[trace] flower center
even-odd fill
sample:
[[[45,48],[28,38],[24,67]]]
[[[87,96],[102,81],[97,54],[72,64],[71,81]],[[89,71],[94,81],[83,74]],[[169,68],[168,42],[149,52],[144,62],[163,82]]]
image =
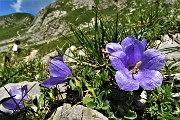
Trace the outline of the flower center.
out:
[[[139,71],[138,67],[142,64],[142,61],[138,61],[140,62],[137,62],[135,66],[131,66],[129,69],[129,74],[137,74],[138,70]]]

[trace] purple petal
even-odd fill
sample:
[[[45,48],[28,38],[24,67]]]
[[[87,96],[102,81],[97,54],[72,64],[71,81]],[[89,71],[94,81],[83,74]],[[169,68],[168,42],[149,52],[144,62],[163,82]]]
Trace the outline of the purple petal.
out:
[[[141,43],[144,47],[144,50],[146,48],[147,40],[142,40]]]
[[[63,59],[63,57],[60,51],[58,49],[58,57],[56,57],[53,59],[59,60],[63,62],[64,62]]]
[[[17,100],[15,99],[15,102],[14,101],[13,99],[10,99],[4,102],[4,103],[2,103],[3,107],[10,110],[17,110],[18,108],[23,108],[24,105],[23,104],[22,102],[20,102],[20,100]],[[17,104],[19,107],[17,107]],[[15,102],[17,102],[15,103]],[[16,104],[16,103],[18,103]]]
[[[9,91],[11,96],[13,96],[17,99],[22,99],[22,91],[19,89],[15,87],[11,87],[10,91]]]
[[[53,87],[55,85],[60,84],[68,81],[66,79],[65,77],[52,77],[47,79],[41,84],[41,85],[48,88]]]
[[[15,87],[12,87],[9,92],[11,93],[9,94],[15,98],[15,99],[19,100],[24,99],[24,100],[28,100],[28,98],[29,97],[25,96],[28,91],[27,89],[27,85],[23,86],[23,87],[19,89]]]
[[[150,50],[146,50],[143,55],[142,58],[142,65],[138,68],[143,69],[158,70],[162,68],[165,64],[165,55],[161,52],[157,50],[153,49],[148,49]]]
[[[24,86],[21,88],[22,92],[22,99],[27,100],[28,100],[28,97],[26,95],[28,91],[27,86],[26,84],[25,86]]]
[[[117,52],[113,52],[110,56],[110,61],[114,69],[119,70],[124,69],[122,68],[126,67],[126,54],[122,51],[115,51]]]
[[[117,71],[115,77],[115,78],[118,85],[121,90],[127,91],[131,91],[139,89],[139,82],[133,79],[131,75],[132,74],[127,73],[129,72],[128,69],[123,69],[125,70]]]
[[[140,61],[144,51],[145,50],[143,45],[140,41],[136,40],[135,40],[133,44],[127,47],[126,46],[125,52],[127,56],[127,59],[129,66],[135,66],[138,61]]]
[[[129,46],[133,44],[135,40],[136,40],[134,36],[129,36],[127,37],[123,40],[122,40],[121,44],[123,49],[124,49]]]
[[[106,46],[106,51],[111,54],[112,53],[118,51],[122,51],[122,48],[120,44],[118,43],[108,43]]]
[[[59,60],[55,59],[52,59],[49,66],[50,75],[53,77],[60,77],[61,76],[66,77],[67,75],[71,75],[72,74],[70,70],[67,65],[63,62]]]
[[[138,74],[134,74],[135,79],[138,80],[140,85],[143,89],[148,90],[152,89],[161,85],[162,83],[163,78],[161,73],[159,71],[151,70],[143,69],[145,70],[140,70],[139,69]]]

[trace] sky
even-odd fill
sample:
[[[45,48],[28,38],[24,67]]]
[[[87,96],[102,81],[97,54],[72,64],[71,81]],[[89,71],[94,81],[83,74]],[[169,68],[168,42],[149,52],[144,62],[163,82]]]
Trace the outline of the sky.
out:
[[[0,16],[1,16],[17,12],[24,12],[32,14],[35,16],[38,14],[38,10],[39,11],[46,6],[51,3],[55,1],[56,0],[0,0]]]

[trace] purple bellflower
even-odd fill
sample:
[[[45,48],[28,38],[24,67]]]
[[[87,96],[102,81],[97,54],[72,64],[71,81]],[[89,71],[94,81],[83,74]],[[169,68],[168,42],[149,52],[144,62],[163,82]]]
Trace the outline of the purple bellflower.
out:
[[[17,89],[19,88],[13,87],[11,88],[9,92],[12,98],[11,98],[6,101],[2,103],[3,107],[10,110],[18,110],[20,107],[20,109],[24,107],[24,105],[22,101],[23,100],[24,100],[28,101],[28,97],[26,95],[28,91],[27,89],[27,85],[23,86],[24,87]]]
[[[161,52],[157,50],[153,49],[151,49],[145,50],[146,45],[147,41],[146,40],[140,41],[135,38],[132,36],[128,36],[121,42],[121,46],[119,43],[108,43],[106,46],[106,50],[110,55],[110,61],[113,67],[113,68],[117,70],[115,77],[116,81],[118,85],[121,90],[129,91],[138,90],[140,85],[143,89],[148,90],[152,89],[161,85],[163,79],[162,75],[158,70],[162,68],[165,64],[165,55]]]
[[[41,85],[48,88],[53,87],[55,85],[63,83],[67,81],[66,78],[67,76],[72,74],[72,72],[71,71],[63,60],[63,58],[59,50],[58,52],[58,57],[53,58],[50,62],[49,66],[50,78],[47,78]]]

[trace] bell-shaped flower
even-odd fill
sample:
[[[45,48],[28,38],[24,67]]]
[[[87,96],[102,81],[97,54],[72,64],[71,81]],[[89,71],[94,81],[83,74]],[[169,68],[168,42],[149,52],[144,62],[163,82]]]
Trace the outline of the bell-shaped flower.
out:
[[[3,107],[10,110],[16,110],[20,109],[24,107],[24,105],[22,101],[25,100],[26,100],[27,102],[28,98],[26,95],[28,91],[27,89],[27,85],[23,86],[24,87],[17,89],[19,88],[13,87],[11,88],[9,92],[9,93],[11,97],[11,98],[2,103]]]
[[[67,76],[72,74],[72,72],[71,71],[63,60],[63,58],[59,50],[58,53],[58,57],[53,58],[50,62],[49,66],[50,78],[47,78],[46,81],[45,79],[41,85],[42,86],[49,88],[54,86],[55,85],[63,83],[67,81],[66,78]]]
[[[161,85],[163,79],[162,74],[157,70],[160,70],[165,64],[165,55],[161,52],[157,50],[153,49],[151,49],[145,50],[146,45],[147,41],[146,40],[140,41],[135,38],[132,36],[128,36],[121,42],[121,46],[119,43],[108,43],[106,46],[106,50],[110,55],[110,61],[113,67],[113,68],[117,70],[115,77],[116,81],[118,85],[121,90],[129,91],[138,90],[140,85],[143,89],[148,90],[152,89]]]

